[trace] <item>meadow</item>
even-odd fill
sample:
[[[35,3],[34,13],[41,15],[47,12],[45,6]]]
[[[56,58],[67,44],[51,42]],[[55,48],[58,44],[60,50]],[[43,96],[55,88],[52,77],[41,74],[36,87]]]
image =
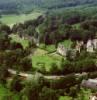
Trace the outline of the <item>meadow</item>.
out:
[[[56,59],[55,54],[54,55],[50,55],[46,54],[47,55],[36,55],[32,56],[32,63],[34,68],[42,70],[44,67],[45,69],[45,70],[49,72],[53,67],[53,64],[56,64],[58,68],[60,65],[60,64],[62,57],[59,55],[58,54]]]
[[[42,15],[43,12],[41,11],[37,11],[33,12],[29,14],[20,14],[16,15],[18,14],[14,14],[2,15],[2,17],[0,19],[1,22],[10,26],[12,26],[17,23],[21,23],[20,22],[22,23],[27,20],[31,20],[35,19],[39,16]]]

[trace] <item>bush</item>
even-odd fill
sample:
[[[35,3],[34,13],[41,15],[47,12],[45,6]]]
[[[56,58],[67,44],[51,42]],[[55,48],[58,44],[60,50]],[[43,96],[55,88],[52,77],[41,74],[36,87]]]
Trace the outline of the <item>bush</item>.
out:
[[[69,75],[63,78],[52,80],[47,81],[49,82],[49,87],[55,89],[66,89],[67,88],[75,85],[77,81],[76,80],[76,76],[75,78],[74,74],[70,74],[72,75]]]
[[[61,63],[61,73],[63,74],[67,74],[75,72],[74,71],[75,66],[74,65],[73,63],[67,60],[68,61],[64,61],[62,65]]]
[[[39,98],[39,100],[58,100],[59,95],[57,94],[59,93],[55,92],[57,91],[50,88],[44,87],[41,92]]]
[[[30,59],[26,57],[26,58],[21,59],[20,65],[21,63],[20,67],[22,68],[19,68],[23,71],[30,71],[32,68],[32,63],[31,59]]]

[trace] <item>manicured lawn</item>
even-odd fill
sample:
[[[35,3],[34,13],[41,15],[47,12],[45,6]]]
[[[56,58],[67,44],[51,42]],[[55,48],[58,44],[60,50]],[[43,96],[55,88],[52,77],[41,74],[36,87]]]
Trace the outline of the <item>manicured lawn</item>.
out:
[[[47,55],[38,55],[32,56],[32,63],[33,67],[37,69],[41,69],[41,68],[45,67],[46,71],[50,71],[50,70],[52,66],[51,67],[52,63],[58,64],[57,65],[59,68],[60,64],[61,58],[58,58],[57,56],[57,58],[54,56],[49,55],[45,54]]]
[[[17,35],[11,34],[10,37],[12,38],[12,42],[14,42],[21,43],[24,49],[29,46],[29,41],[25,39],[21,38]]]
[[[0,18],[0,21],[4,23],[5,24],[12,26],[12,25],[20,22],[25,22],[23,21],[34,19],[43,14],[42,13],[41,11],[39,12],[33,12],[29,14],[23,14],[17,15],[13,14],[7,15],[2,15],[2,18]]]

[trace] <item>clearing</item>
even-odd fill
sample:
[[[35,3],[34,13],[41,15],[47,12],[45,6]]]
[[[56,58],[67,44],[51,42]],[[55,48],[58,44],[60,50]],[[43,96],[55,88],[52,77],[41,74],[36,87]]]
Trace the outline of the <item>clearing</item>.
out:
[[[29,14],[22,14],[16,15],[16,14],[2,15],[2,17],[0,19],[1,22],[10,26],[11,28],[14,24],[19,23],[21,22],[22,23],[27,20],[31,20],[35,19],[39,16],[43,14],[43,12],[41,11],[39,12],[33,12]]]

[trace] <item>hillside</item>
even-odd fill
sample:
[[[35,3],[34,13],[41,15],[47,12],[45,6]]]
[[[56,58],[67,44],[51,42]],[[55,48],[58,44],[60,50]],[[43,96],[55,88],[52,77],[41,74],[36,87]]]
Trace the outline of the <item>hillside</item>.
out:
[[[92,95],[97,97],[97,0],[6,0],[0,0],[0,100],[33,100],[49,100],[88,100]]]
[[[88,5],[89,4],[95,6],[93,5],[97,4],[97,0],[11,0],[3,1],[5,0],[0,0],[0,11],[4,13],[18,13],[22,12],[31,11],[37,8],[38,9],[46,9],[44,10],[51,9],[49,10],[54,9],[56,9],[68,7],[73,7],[81,5]]]

